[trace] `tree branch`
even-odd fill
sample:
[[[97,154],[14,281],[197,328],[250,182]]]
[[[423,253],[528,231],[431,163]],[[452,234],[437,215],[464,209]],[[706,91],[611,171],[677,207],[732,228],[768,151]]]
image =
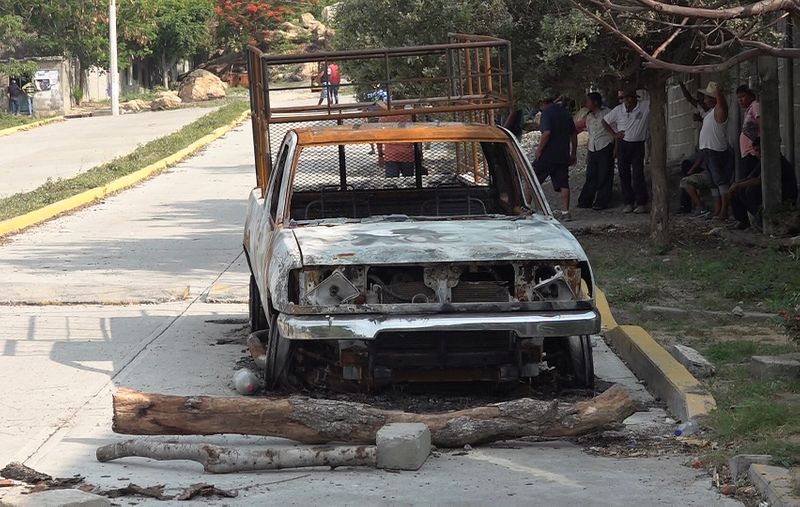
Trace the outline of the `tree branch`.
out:
[[[669,4],[655,0],[636,0],[637,3],[658,13],[695,18],[700,18],[724,20],[753,17],[773,12],[781,11],[800,12],[800,6],[796,0],[763,0],[747,5],[718,9],[710,9]]]
[[[682,31],[684,26],[689,22],[689,18],[685,16],[680,24],[680,27],[676,28],[669,38],[656,49],[651,56],[654,58],[657,58],[659,54],[666,50],[667,48]]]
[[[575,0],[569,0],[579,10],[597,22],[622,41],[645,60],[643,66],[647,68],[694,74],[702,73],[721,72],[743,61],[749,60],[763,55],[767,55],[785,58],[800,58],[800,48],[776,48],[757,41],[743,41],[742,45],[753,47],[717,64],[695,65],[686,65],[663,61],[652,56],[633,40],[621,31],[596,14],[587,9]]]

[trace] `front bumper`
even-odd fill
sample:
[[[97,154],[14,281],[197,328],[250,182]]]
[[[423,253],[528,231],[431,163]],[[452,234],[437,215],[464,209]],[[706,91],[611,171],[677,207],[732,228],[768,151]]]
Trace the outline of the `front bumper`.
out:
[[[597,334],[600,330],[600,315],[595,309],[586,311],[554,312],[528,312],[457,314],[405,315],[298,315],[280,314],[277,320],[278,330],[284,338],[292,340],[373,340],[380,332],[439,331],[513,331],[520,337],[552,337]]]

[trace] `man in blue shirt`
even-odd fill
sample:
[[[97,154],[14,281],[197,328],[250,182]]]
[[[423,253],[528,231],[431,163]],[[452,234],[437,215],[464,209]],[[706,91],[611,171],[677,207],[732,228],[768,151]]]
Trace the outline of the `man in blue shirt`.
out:
[[[561,193],[562,201],[562,211],[555,215],[565,221],[571,220],[570,211],[569,166],[576,164],[577,138],[577,133],[573,119],[567,110],[560,106],[555,104],[552,98],[545,98],[540,105],[541,113],[540,127],[541,135],[534,163],[534,169],[540,184],[550,177],[554,190]]]

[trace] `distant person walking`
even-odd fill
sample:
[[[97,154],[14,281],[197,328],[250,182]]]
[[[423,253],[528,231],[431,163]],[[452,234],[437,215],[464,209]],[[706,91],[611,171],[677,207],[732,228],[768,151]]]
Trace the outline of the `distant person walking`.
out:
[[[328,67],[328,72],[330,85],[330,97],[334,100],[335,104],[339,104],[339,90],[341,82],[341,78],[338,63],[331,63]]]
[[[20,101],[24,98],[25,94],[22,89],[18,84],[16,79],[11,79],[7,89],[9,100],[9,111],[11,114],[18,115],[20,111]]]
[[[586,180],[578,200],[578,208],[592,208],[596,210],[601,210],[608,207],[612,195],[614,172],[614,152],[615,138],[604,128],[603,119],[611,111],[603,105],[603,98],[598,92],[592,92],[587,95],[585,106],[589,111],[585,118],[588,137],[588,156],[586,172]]]
[[[623,92],[622,103],[617,106],[604,117],[603,124],[609,133],[617,139],[617,160],[622,192],[625,206],[622,212],[647,213],[648,193],[644,176],[645,142],[649,136],[649,103],[640,101],[636,89],[631,87]]]
[[[553,98],[546,98],[540,103],[541,115],[540,125],[541,137],[536,152],[534,168],[537,177],[541,185],[549,177],[555,191],[561,193],[562,201],[562,210],[558,216],[565,221],[571,220],[570,207],[569,166],[576,164],[577,142],[577,134],[574,122],[569,112],[561,106],[554,104]]]

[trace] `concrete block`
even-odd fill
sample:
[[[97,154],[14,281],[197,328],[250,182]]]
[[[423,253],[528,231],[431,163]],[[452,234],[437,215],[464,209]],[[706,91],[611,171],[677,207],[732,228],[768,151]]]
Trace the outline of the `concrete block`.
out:
[[[394,423],[383,426],[376,434],[377,454],[377,468],[401,470],[418,470],[425,462],[430,452],[431,446],[431,435],[427,425],[420,423]]]
[[[753,377],[760,380],[789,379],[800,377],[800,361],[794,359],[778,356],[752,356],[750,363],[750,372]]]
[[[800,497],[793,494],[789,470],[785,468],[781,467],[758,464],[752,464],[749,469],[748,476],[751,482],[759,492],[769,503],[773,507],[800,507]]]
[[[748,474],[751,463],[752,464],[759,464],[766,465],[770,463],[772,456],[768,455],[741,454],[732,457],[728,461],[729,470],[733,479],[738,479],[740,475]]]
[[[31,494],[23,494],[24,488],[14,489],[16,490],[3,495],[0,499],[0,507],[103,507],[112,506],[111,502],[108,498],[74,489],[59,489],[49,490]]]
[[[695,377],[704,378],[709,377],[715,374],[716,370],[713,364],[711,363],[695,349],[684,345],[675,344],[669,347],[669,351],[674,358],[688,369]]]

